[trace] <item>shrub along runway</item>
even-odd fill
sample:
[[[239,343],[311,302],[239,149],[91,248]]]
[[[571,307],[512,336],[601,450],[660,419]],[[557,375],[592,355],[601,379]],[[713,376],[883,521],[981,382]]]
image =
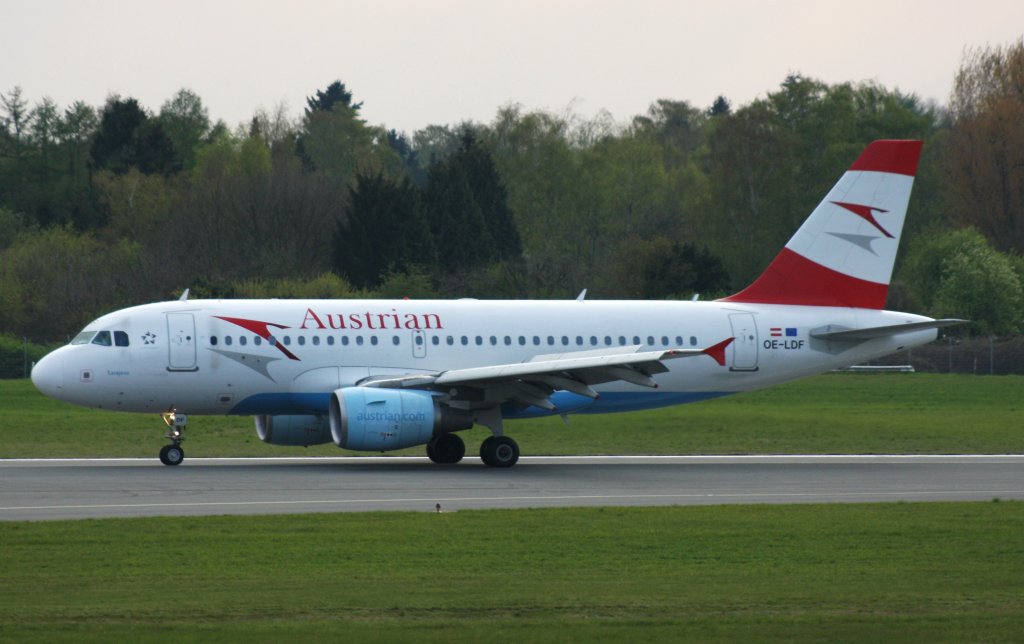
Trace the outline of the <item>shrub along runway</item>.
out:
[[[762,456],[758,457],[526,457],[512,470],[494,470],[471,458],[456,466],[438,466],[422,458],[234,459],[193,459],[176,468],[166,468],[153,459],[36,461],[0,461],[0,520],[239,514],[266,514],[382,510],[443,510],[614,505],[681,505],[755,503],[832,503],[841,502],[1024,499],[1024,456]]]

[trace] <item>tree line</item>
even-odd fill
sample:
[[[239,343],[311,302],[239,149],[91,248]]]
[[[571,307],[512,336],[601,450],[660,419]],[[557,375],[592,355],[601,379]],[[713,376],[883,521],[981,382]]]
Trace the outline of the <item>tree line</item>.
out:
[[[174,297],[188,286],[197,297],[571,297],[584,287],[599,298],[710,298],[740,289],[760,273],[866,143],[878,138],[920,138],[926,140],[890,301],[891,308],[974,319],[973,334],[1019,333],[1024,315],[1024,128],[1024,42],[1008,45],[971,50],[963,58],[947,108],[872,82],[828,84],[794,73],[766,96],[735,108],[722,96],[706,109],[678,100],[655,100],[647,111],[622,124],[603,114],[591,119],[507,105],[490,122],[432,125],[410,134],[367,123],[351,90],[339,80],[311,93],[300,117],[292,118],[283,107],[256,111],[249,122],[234,128],[211,119],[200,97],[184,88],[152,112],[130,97],[112,96],[98,109],[79,101],[63,109],[48,98],[30,106],[16,87],[0,95],[0,332],[40,341],[61,340],[101,313],[123,306]]]

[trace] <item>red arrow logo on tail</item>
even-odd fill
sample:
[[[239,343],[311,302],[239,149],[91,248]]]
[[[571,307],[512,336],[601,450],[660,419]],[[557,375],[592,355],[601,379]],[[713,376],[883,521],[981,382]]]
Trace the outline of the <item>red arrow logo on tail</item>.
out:
[[[871,224],[884,234],[887,238],[894,238],[893,235],[883,228],[874,217],[874,213],[886,213],[889,211],[879,208],[865,205],[848,203],[844,202],[833,201],[832,203],[845,209],[853,213],[862,218]]]

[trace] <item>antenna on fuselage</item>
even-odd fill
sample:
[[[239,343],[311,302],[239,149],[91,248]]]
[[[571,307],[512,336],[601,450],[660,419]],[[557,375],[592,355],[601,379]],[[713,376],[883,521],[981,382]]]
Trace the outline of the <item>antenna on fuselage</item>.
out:
[[[186,288],[178,299],[183,302],[187,301],[189,295],[190,289]]]
[[[580,302],[584,301],[587,293],[587,289],[585,287],[579,294],[575,300]]]

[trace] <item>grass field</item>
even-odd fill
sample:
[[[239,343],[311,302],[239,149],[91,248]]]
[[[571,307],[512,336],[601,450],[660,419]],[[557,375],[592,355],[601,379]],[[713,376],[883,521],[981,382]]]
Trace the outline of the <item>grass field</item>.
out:
[[[644,412],[572,417],[568,428],[557,418],[509,422],[505,430],[520,443],[524,454],[668,454],[795,453],[1024,453],[1024,376],[985,377],[918,374],[829,374],[766,390],[706,402]],[[26,380],[0,382],[0,457],[154,456],[163,442],[164,426],[157,416],[106,412],[81,408],[43,398]],[[266,445],[257,440],[250,417],[192,417],[185,446],[188,456],[244,456],[345,455],[332,444],[301,449]],[[470,455],[487,434],[482,429],[463,433]],[[403,453],[423,454],[421,447]]]
[[[167,641],[444,641],[1020,641],[1024,624],[1024,502],[558,509],[416,513],[372,513],[0,523],[0,642]],[[837,374],[725,399],[636,414],[573,417],[568,429],[557,419],[508,424],[526,454],[603,453],[1024,453],[1021,413],[1024,378]],[[0,457],[71,456],[152,456],[164,440],[157,417],[86,410],[43,398],[25,381],[0,381]],[[256,439],[249,418],[194,418],[186,446],[191,456],[338,454],[333,445],[304,450],[266,446]],[[484,433],[470,432],[470,452]]]
[[[682,641],[1020,641],[1024,624],[1024,503],[989,503],[568,509],[460,512],[451,514],[394,513],[113,520],[0,524],[0,641],[281,641],[286,637],[311,641]]]

